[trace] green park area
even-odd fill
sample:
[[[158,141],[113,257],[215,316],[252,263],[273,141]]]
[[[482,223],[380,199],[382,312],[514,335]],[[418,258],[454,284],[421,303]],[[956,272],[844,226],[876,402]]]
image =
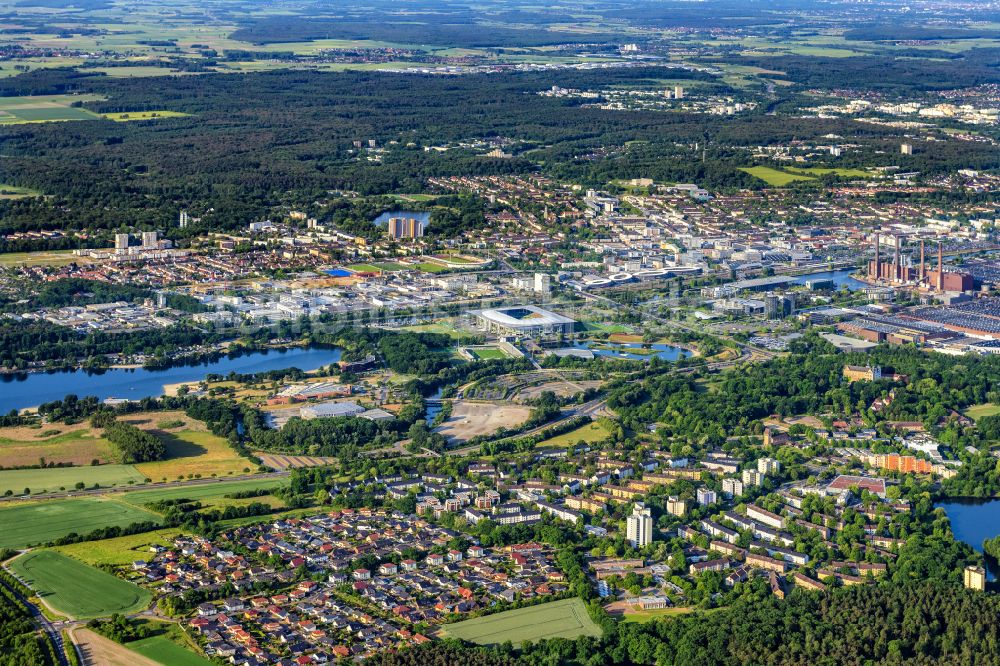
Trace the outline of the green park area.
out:
[[[55,612],[77,619],[84,619],[108,616],[114,613],[126,614],[141,611],[149,605],[151,596],[149,592],[131,583],[50,550],[31,551],[15,559],[10,566],[11,570],[35,592]]]
[[[1000,405],[988,403],[972,406],[965,410],[965,415],[976,421],[988,416],[992,416],[1000,414]]]
[[[0,548],[21,548],[33,544],[46,543],[73,533],[84,535],[98,529],[115,526],[122,527],[138,522],[159,521],[159,516],[143,509],[111,500],[86,498],[41,501],[0,507]]]
[[[575,445],[582,440],[588,444],[601,441],[607,438],[611,434],[607,427],[601,423],[597,422],[592,422],[574,430],[543,441],[538,444],[539,447],[567,447]]]
[[[447,636],[472,642],[481,645],[495,645],[510,641],[516,646],[523,642],[552,638],[575,638],[583,635],[595,637],[601,635],[601,630],[591,619],[582,600],[576,597],[472,619],[446,626],[443,631]]]
[[[756,166],[748,168],[741,168],[740,170],[764,181],[768,184],[774,186],[781,187],[797,181],[809,181],[816,180],[812,176],[800,175],[764,166]]]
[[[739,169],[773,186],[780,187],[796,182],[804,182],[814,180],[818,177],[830,174],[845,178],[864,178],[872,176],[869,172],[860,169],[844,168],[800,167],[785,167],[780,169],[764,166],[747,167]]]

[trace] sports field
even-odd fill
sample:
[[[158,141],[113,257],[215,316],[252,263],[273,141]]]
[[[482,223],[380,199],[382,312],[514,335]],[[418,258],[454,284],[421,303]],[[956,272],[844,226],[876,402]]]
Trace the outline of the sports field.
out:
[[[469,348],[468,350],[472,356],[478,360],[490,360],[507,358],[507,354],[498,348],[492,347],[481,347],[477,348]]]
[[[402,269],[402,266],[397,264],[381,263],[362,263],[346,266],[349,270],[357,272],[370,273],[377,273],[381,271],[397,271]]]
[[[432,273],[441,273],[447,271],[448,268],[439,264],[427,262],[421,262],[414,265],[415,268],[423,272]]]
[[[0,548],[22,548],[31,544],[46,543],[74,532],[83,535],[96,529],[112,526],[123,527],[136,522],[159,521],[159,515],[115,501],[87,498],[50,500],[0,507]]]
[[[149,592],[137,586],[51,550],[33,551],[15,559],[10,566],[14,573],[33,589],[44,602],[56,612],[73,618],[84,619],[108,616],[114,613],[134,613],[144,609],[150,604],[151,596]]]
[[[101,487],[107,487],[128,485],[130,481],[134,483],[142,483],[145,477],[132,465],[108,465],[90,466],[82,466],[38,469],[4,470],[0,471],[0,494],[4,494],[9,490],[16,495],[58,491],[61,489],[72,490],[79,481],[83,483],[89,488],[98,483]]]
[[[602,630],[591,620],[582,600],[576,597],[469,620],[443,627],[443,632],[448,636],[462,639],[481,645],[495,645],[509,640],[516,646],[527,640],[534,641],[555,637],[574,638],[583,635],[599,637]]]

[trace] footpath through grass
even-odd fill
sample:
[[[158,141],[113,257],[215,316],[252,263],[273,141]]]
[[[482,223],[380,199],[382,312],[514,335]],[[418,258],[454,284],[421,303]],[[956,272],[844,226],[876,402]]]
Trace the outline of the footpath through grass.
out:
[[[582,600],[575,597],[557,601],[468,620],[443,627],[443,632],[448,636],[462,639],[484,646],[500,644],[508,640],[517,646],[524,642],[557,637],[574,638],[582,635],[601,636],[601,629],[592,621]]]
[[[150,521],[159,522],[160,516],[142,509],[111,500],[85,498],[46,500],[35,503],[0,507],[0,548],[21,548],[34,544],[46,543],[65,536],[73,532],[83,535],[97,529],[113,526],[122,527],[138,522]]]
[[[86,619],[109,616],[114,613],[134,613],[147,608],[152,598],[149,592],[135,585],[51,550],[33,551],[15,559],[9,566],[42,600],[56,612],[77,619]]]

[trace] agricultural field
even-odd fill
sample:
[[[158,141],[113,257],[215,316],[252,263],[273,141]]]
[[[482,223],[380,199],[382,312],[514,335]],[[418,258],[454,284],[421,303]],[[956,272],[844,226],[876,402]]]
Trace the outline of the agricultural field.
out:
[[[9,567],[19,577],[55,612],[77,619],[85,619],[108,616],[114,613],[133,613],[145,609],[151,601],[151,594],[140,587],[51,550],[41,550],[30,552],[15,559]]]
[[[524,642],[558,637],[575,638],[582,635],[599,637],[601,629],[592,621],[582,600],[576,597],[472,619],[446,626],[442,631],[445,635],[486,646],[499,644],[509,640],[516,646]]]
[[[85,109],[71,106],[74,102],[92,101],[99,98],[90,95],[49,95],[45,96],[0,97],[0,126],[31,123],[69,121],[80,120],[100,120],[101,116]]]
[[[965,415],[975,421],[988,416],[992,416],[1000,414],[1000,405],[989,403],[983,403],[985,404],[975,405],[970,407],[965,410]]]
[[[611,434],[608,428],[600,422],[592,422],[574,430],[551,438],[539,443],[537,446],[542,447],[568,447],[573,446],[582,440],[587,443],[592,443],[602,441],[607,438]]]
[[[815,178],[803,175],[798,175],[769,167],[763,166],[757,166],[749,168],[741,168],[740,170],[764,181],[768,184],[777,187],[781,187],[797,181],[813,181]]]
[[[204,484],[149,490],[144,490],[128,492],[121,496],[123,501],[136,506],[141,506],[147,503],[171,499],[187,499],[200,501],[207,506],[234,504],[239,503],[243,500],[228,500],[225,495],[241,491],[261,489],[272,489],[283,485],[284,480],[279,478],[257,480],[209,482]],[[267,501],[267,496],[255,498],[249,501]]]
[[[143,482],[145,478],[133,465],[106,465],[35,469],[5,470],[0,471],[0,494],[26,495],[63,490],[72,490],[76,484],[82,482],[88,488],[98,485],[103,488],[128,485]]]
[[[181,533],[180,529],[168,528],[160,530],[96,541],[90,541],[54,547],[53,550],[67,556],[93,566],[107,565],[116,566],[126,566],[137,560],[149,558],[149,546],[170,546],[173,539]]]
[[[86,664],[99,664],[103,666],[163,666],[157,662],[146,658],[118,643],[82,626],[79,626],[69,631],[73,642],[82,654],[87,657]]]
[[[283,470],[307,467],[311,467],[335,464],[337,460],[335,457],[287,455],[275,453],[263,452],[254,452],[254,455],[260,458],[265,466],[277,470]]]
[[[71,463],[75,465],[90,465],[95,459],[104,464],[114,459],[112,445],[101,437],[101,432],[88,426],[66,426],[54,423],[51,427],[33,428],[22,426],[0,428],[0,467],[9,468],[40,464],[40,458],[44,458],[47,463]],[[80,480],[88,480],[81,476]]]
[[[153,434],[162,441],[166,449],[166,457],[162,460],[139,464],[135,467],[147,478],[157,481],[167,481],[182,478],[221,476],[249,473],[256,466],[237,453],[225,439],[209,432],[203,423],[186,416],[182,411],[172,412],[142,413],[126,416],[121,419]]]
[[[0,532],[0,548],[22,548],[31,544],[48,542],[72,533],[85,534],[97,529],[114,526],[123,527],[136,522],[159,521],[159,516],[141,508],[131,506],[112,500],[89,498],[77,498],[40,501],[6,506],[0,505],[0,524],[3,528]]]
[[[139,111],[127,112],[105,113],[101,114],[104,118],[118,122],[125,122],[147,120],[167,119],[172,118],[190,117],[191,114],[180,112],[160,110],[161,111]]]
[[[492,434],[502,427],[513,428],[527,420],[531,412],[530,407],[456,401],[453,405],[452,414],[436,431],[450,441],[464,442],[476,436]]]

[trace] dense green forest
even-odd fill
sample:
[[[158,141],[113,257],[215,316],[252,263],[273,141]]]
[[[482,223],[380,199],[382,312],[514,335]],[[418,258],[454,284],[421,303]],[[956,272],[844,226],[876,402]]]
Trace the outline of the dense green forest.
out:
[[[104,437],[113,444],[118,461],[123,464],[132,464],[152,461],[162,459],[166,452],[164,444],[154,435],[131,424],[112,420],[104,420]]]
[[[93,332],[82,335],[70,328],[43,321],[17,321],[6,319],[0,322],[0,366],[25,370],[30,362],[44,362],[54,367],[75,366],[77,358],[90,359],[85,365],[99,367],[106,365],[106,360],[98,357],[107,354],[148,354],[159,358],[178,348],[221,340],[220,334],[178,324],[165,329],[118,333]]]
[[[744,367],[740,372],[724,373],[715,391],[705,391],[696,377],[657,372],[643,382],[624,383],[611,391],[608,404],[621,415],[624,423],[635,428],[650,422],[662,423],[662,432],[669,436],[683,437],[693,442],[707,438],[720,445],[729,434],[760,432],[761,420],[769,415],[830,414],[839,416],[859,413],[875,420],[869,409],[872,402],[895,388],[894,401],[876,417],[881,420],[922,421],[932,431],[941,427],[943,440],[955,442],[962,433],[942,423],[950,411],[1000,398],[995,380],[1000,374],[1000,357],[955,357],[926,352],[912,347],[882,345],[868,354],[841,354],[812,334],[788,356]],[[895,372],[906,376],[905,381],[845,382],[841,376],[844,364],[879,364],[887,375]]]
[[[308,207],[334,189],[371,194],[424,190],[431,176],[525,173],[542,169],[557,177],[599,187],[616,178],[650,177],[663,182],[695,182],[710,189],[763,186],[761,182],[738,169],[750,159],[743,147],[819,139],[830,133],[851,137],[870,166],[893,163],[897,130],[841,118],[808,118],[760,113],[725,119],[702,114],[643,111],[620,112],[584,107],[577,101],[535,95],[553,85],[585,89],[618,86],[655,87],[662,78],[719,81],[713,74],[652,66],[614,70],[470,75],[454,78],[379,72],[330,73],[283,71],[238,75],[120,79],[55,69],[0,80],[0,95],[83,92],[106,96],[106,101],[83,103],[97,113],[164,109],[192,115],[149,123],[78,122],[4,126],[5,183],[40,190],[51,198],[0,201],[0,232],[59,227],[66,230],[116,228],[124,219],[140,228],[165,228],[174,235],[177,210],[186,209],[202,219],[186,233],[235,228],[269,213],[274,204],[292,202]],[[913,155],[909,165],[926,173],[994,166],[996,157],[989,144],[944,142]],[[426,146],[500,136],[522,141],[513,160],[489,159],[466,150],[424,151]],[[809,78],[840,71],[846,81],[857,74],[839,59],[828,67],[761,60],[761,66],[802,67],[801,81],[820,86]],[[371,138],[384,150],[380,161],[369,161],[353,142]]]
[[[809,665],[916,664],[1000,664],[1000,600],[995,597],[937,583],[887,586],[858,586],[836,589],[827,594],[794,590],[784,602],[765,594],[746,597],[729,608],[707,614],[699,613],[641,623],[619,623],[612,634],[601,639],[554,640],[527,647],[522,660],[527,664],[541,665],[666,664],[677,666]]]

